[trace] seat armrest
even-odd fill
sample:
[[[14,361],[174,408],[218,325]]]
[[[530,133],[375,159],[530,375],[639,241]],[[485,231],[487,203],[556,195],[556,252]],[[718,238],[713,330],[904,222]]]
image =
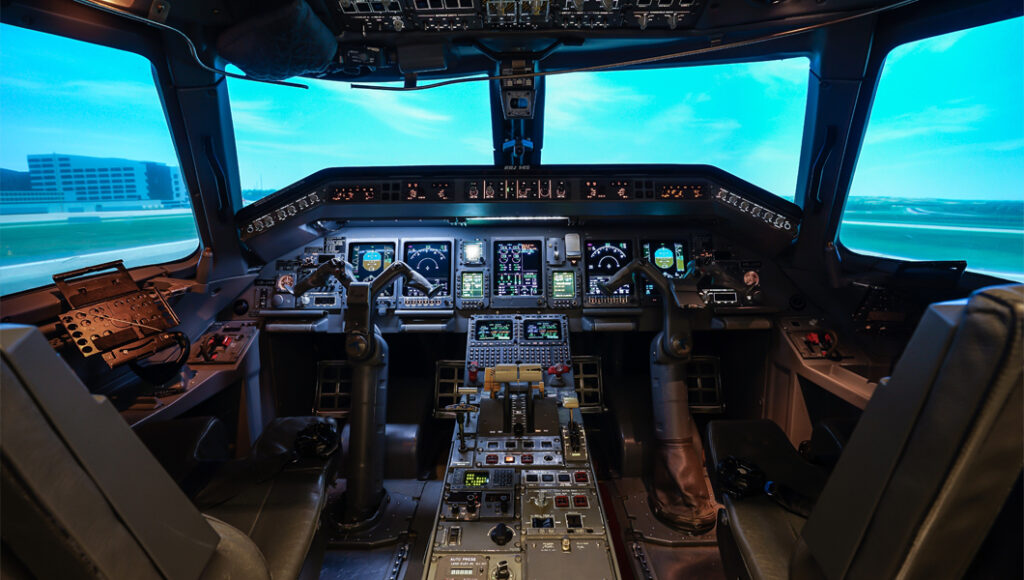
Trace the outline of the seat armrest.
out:
[[[802,455],[808,460],[831,470],[838,460],[857,423],[858,418],[844,418],[834,417],[824,419],[814,426],[811,438],[807,443],[807,447],[801,446]]]
[[[214,417],[194,417],[147,423],[133,430],[167,472],[189,497],[193,496],[208,483],[211,478],[230,457],[229,440],[227,430],[221,421]]]

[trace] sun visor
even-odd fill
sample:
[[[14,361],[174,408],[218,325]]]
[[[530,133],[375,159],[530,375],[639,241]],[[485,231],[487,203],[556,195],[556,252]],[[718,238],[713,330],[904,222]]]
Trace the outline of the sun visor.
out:
[[[218,39],[217,48],[220,55],[253,78],[263,80],[280,80],[299,75],[323,71],[331,62],[337,51],[337,43],[332,32],[314,13],[305,0],[294,0],[278,8],[243,21],[225,30]]]

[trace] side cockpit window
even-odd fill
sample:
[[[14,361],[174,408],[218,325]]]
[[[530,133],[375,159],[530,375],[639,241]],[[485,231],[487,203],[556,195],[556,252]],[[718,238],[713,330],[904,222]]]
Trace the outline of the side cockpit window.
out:
[[[197,249],[198,239],[190,202],[148,60],[136,54],[6,25],[0,25],[0,94],[2,130],[0,141],[0,294],[4,295],[52,283],[53,274],[120,259],[129,267],[181,259]]]
[[[840,241],[848,248],[861,253],[911,260],[966,260],[968,269],[1016,280],[1024,280],[1024,109],[1024,18],[1014,19],[910,43],[892,50],[884,66],[841,226]]]

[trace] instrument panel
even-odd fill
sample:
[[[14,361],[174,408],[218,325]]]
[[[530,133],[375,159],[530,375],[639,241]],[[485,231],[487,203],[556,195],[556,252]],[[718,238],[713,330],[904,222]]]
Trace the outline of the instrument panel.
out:
[[[625,226],[591,227],[584,231],[569,227],[509,226],[455,228],[427,226],[402,230],[415,235],[404,238],[390,237],[394,230],[384,227],[346,228],[345,235],[328,235],[265,266],[256,281],[250,303],[256,316],[270,318],[337,317],[339,326],[346,300],[344,288],[334,279],[298,297],[290,291],[321,264],[337,256],[351,261],[356,280],[370,281],[398,259],[442,289],[431,298],[397,280],[377,296],[378,323],[384,332],[465,330],[469,316],[507,313],[509,321],[518,314],[568,314],[574,329],[639,329],[660,324],[660,291],[643,277],[637,276],[608,297],[599,286],[635,258],[645,258],[668,278],[683,279],[697,261],[712,262],[717,275],[703,278],[692,273],[687,282],[711,311],[730,314],[761,314],[785,309],[785,300],[780,298],[788,286],[775,271],[773,263],[731,240],[702,229],[649,228],[644,236]],[[524,329],[512,325],[500,326],[500,319],[480,328],[478,340],[500,341],[527,332],[529,339],[542,342],[556,330],[536,324]],[[341,331],[332,321],[326,332]]]

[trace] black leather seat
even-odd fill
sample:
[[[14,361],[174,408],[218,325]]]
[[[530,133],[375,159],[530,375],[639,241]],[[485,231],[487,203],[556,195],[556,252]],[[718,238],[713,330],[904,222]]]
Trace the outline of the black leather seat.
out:
[[[720,551],[729,576],[762,579],[809,578],[955,578],[964,575],[1004,505],[1021,476],[1024,451],[1022,332],[1024,321],[1024,285],[993,287],[975,293],[967,300],[932,305],[923,317],[889,381],[879,385],[830,476],[802,459],[777,425],[769,421],[716,421],[708,425],[709,461],[716,466],[730,455],[761,467],[767,479],[786,484],[815,503],[806,519],[786,510],[766,495],[737,499],[724,495],[719,528]],[[1009,561],[1020,560],[1018,553],[1009,555]]]
[[[166,578],[188,580],[199,578],[293,579],[299,574],[326,499],[325,480],[331,461],[314,458],[294,460],[287,452],[297,432],[319,418],[279,419],[268,426],[249,459],[225,463],[220,473],[195,498],[208,502],[206,513],[201,513],[105,398],[92,396],[35,327],[0,325],[2,354],[0,448],[2,455],[2,534],[5,559],[17,560],[3,571],[42,578]],[[204,462],[224,459],[204,443],[215,423],[199,421],[203,435],[193,441],[203,452],[171,468],[178,481],[186,481]]]

